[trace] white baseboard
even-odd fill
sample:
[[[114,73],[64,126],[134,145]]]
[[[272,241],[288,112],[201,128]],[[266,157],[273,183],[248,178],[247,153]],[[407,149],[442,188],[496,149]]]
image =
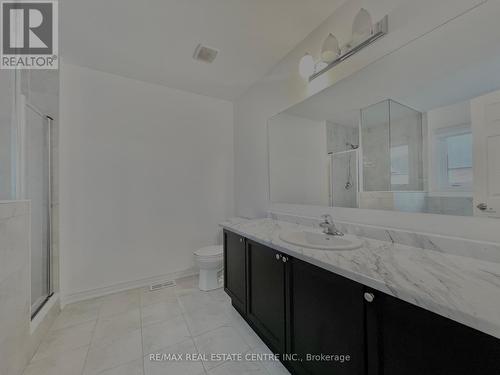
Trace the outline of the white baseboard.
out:
[[[123,291],[147,286],[153,283],[162,281],[173,280],[198,274],[198,269],[194,268],[190,268],[186,270],[152,277],[148,278],[124,282],[104,287],[83,291],[73,293],[66,295],[62,295],[61,300],[61,306],[63,307],[68,304],[81,301],[103,296]]]

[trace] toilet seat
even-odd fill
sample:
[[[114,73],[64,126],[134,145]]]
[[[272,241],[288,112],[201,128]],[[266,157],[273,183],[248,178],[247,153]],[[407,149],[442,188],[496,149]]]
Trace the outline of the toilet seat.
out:
[[[220,246],[210,246],[201,248],[195,251],[194,250],[194,255],[200,258],[212,258],[221,257],[223,254],[223,247],[219,245]]]

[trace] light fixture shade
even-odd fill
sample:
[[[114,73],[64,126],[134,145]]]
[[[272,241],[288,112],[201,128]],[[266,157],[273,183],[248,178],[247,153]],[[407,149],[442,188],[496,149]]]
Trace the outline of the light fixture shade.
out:
[[[373,26],[372,19],[370,13],[366,9],[362,8],[357,14],[353,22],[352,33],[352,40],[355,45],[365,39],[372,34],[373,30]]]
[[[326,38],[323,43],[321,53],[321,58],[323,62],[328,64],[332,62],[336,59],[337,59],[340,54],[340,50],[338,41],[336,37],[332,34],[330,33]]]
[[[308,78],[314,73],[315,65],[313,57],[308,53],[306,53],[302,58],[300,61],[299,66],[299,72],[301,76],[302,77],[306,79]]]

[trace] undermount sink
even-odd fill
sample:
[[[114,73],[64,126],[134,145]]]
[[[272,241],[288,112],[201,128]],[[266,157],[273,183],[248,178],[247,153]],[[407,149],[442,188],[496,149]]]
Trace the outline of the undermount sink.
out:
[[[285,242],[298,246],[307,248],[337,251],[359,249],[362,245],[362,241],[351,235],[337,236],[305,231],[298,231],[294,232],[284,232],[280,233],[280,238]]]

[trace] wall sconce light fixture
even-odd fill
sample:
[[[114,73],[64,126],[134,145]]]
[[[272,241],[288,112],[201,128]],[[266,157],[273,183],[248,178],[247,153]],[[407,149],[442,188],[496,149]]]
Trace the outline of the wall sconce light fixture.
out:
[[[366,9],[362,8],[357,14],[353,22],[352,31],[352,39],[341,48],[339,47],[339,43],[336,37],[331,33],[327,36],[322,45],[320,60],[316,63],[312,57],[308,52],[303,56],[299,64],[300,75],[305,79],[311,81],[339,64],[382,37],[388,34],[388,16],[383,17],[380,21],[375,24],[372,23],[372,19],[370,14]]]
[[[332,62],[340,56],[340,49],[339,44],[337,39],[334,35],[330,33],[324,41],[322,47],[321,54],[321,58],[322,62],[328,64]]]
[[[364,40],[373,34],[373,28],[372,19],[370,13],[366,9],[362,8],[357,14],[353,22],[352,31],[352,44],[355,45]]]
[[[310,77],[314,73],[315,69],[315,63],[313,57],[308,53],[306,53],[301,59],[299,65],[299,72],[302,77],[306,79]]]

